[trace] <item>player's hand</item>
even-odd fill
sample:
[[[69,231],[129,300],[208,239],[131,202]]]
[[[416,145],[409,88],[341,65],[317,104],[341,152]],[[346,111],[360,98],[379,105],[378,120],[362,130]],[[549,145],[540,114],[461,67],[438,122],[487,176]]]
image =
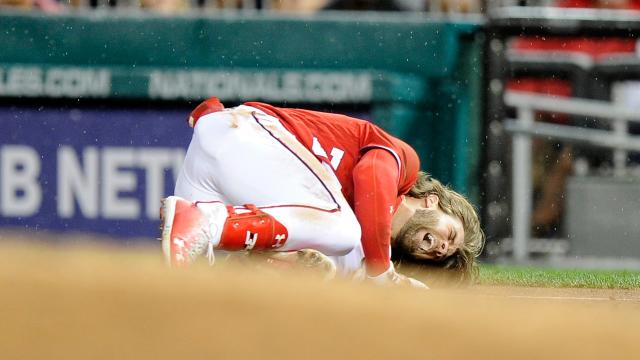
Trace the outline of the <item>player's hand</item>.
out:
[[[367,276],[367,279],[375,283],[386,285],[395,285],[408,286],[425,289],[429,289],[427,285],[420,281],[410,277],[405,276],[396,272],[392,263],[386,271],[379,275],[375,276]]]

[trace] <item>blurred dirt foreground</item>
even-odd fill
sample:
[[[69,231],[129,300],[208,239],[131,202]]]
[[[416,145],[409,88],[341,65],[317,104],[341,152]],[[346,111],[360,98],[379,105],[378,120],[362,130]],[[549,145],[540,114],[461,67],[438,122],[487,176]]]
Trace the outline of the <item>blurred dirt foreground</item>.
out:
[[[309,274],[259,272],[252,268],[227,265],[212,269],[204,265],[181,271],[168,269],[161,260],[159,243],[157,249],[122,249],[102,247],[92,248],[10,245],[5,242],[0,247],[0,358],[5,359],[287,359],[503,359],[639,359],[640,303],[637,292],[629,292],[627,301],[551,300],[508,296],[511,290],[502,288],[492,292],[485,288],[421,290],[377,287],[340,281],[327,283]]]

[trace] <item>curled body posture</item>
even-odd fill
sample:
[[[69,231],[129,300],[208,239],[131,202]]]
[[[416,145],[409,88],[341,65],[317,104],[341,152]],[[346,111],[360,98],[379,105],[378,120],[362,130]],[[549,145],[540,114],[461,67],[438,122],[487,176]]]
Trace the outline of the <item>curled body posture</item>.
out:
[[[376,281],[423,286],[420,282],[396,273],[390,256],[417,263],[426,262],[452,268],[468,279],[473,273],[475,259],[481,250],[484,240],[474,208],[466,199],[420,171],[418,155],[410,146],[369,122],[341,115],[298,109],[280,108],[263,103],[249,102],[235,108],[224,109],[216,98],[204,102],[193,111],[188,121],[195,130],[173,196],[164,200],[162,208],[162,238],[165,257],[174,266],[187,266],[206,251],[211,259],[215,250],[235,250],[288,252],[311,248],[329,257],[339,272],[348,273],[364,268],[368,277]]]

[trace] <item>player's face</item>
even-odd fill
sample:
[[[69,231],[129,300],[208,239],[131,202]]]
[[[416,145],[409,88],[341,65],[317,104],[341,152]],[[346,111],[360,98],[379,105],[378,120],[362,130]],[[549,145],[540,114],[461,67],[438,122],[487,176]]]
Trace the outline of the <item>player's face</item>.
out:
[[[395,243],[402,247],[404,251],[409,254],[417,260],[427,260],[440,261],[454,254],[464,244],[464,230],[460,218],[444,213],[439,207],[426,204],[424,207],[416,208],[413,214],[402,227],[396,236]]]

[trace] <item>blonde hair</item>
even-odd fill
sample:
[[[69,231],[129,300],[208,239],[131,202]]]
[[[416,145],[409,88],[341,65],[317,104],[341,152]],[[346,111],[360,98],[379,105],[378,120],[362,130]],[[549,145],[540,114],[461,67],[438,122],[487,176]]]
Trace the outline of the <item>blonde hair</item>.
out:
[[[418,179],[407,195],[416,198],[424,198],[432,194],[438,196],[440,209],[445,213],[456,217],[460,219],[463,225],[464,233],[464,244],[449,259],[445,259],[443,263],[444,267],[455,270],[459,275],[461,281],[474,281],[478,279],[479,271],[476,259],[481,253],[485,242],[485,237],[480,225],[476,209],[465,197],[439,182],[438,180],[431,178],[429,174],[422,171],[418,173]]]

